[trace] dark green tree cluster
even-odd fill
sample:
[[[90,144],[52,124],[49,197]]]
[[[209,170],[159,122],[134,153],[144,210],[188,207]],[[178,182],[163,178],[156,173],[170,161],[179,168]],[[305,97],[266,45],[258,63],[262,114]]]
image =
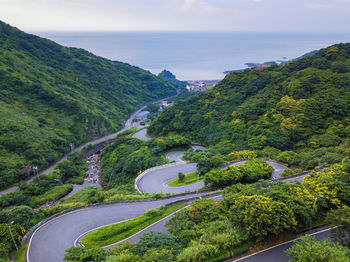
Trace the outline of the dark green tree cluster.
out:
[[[170,234],[160,233],[152,231],[144,234],[137,243],[124,242],[111,249],[108,250],[108,254],[101,248],[86,250],[80,247],[73,247],[67,250],[64,261],[68,262],[75,261],[106,261],[110,262],[114,261],[127,262],[153,262],[157,261],[172,262],[183,247],[183,245],[178,238]]]
[[[176,86],[184,88],[188,84],[187,81],[181,81],[175,78],[177,77],[169,71],[168,70],[164,70],[158,74],[158,78],[159,77],[176,85]]]
[[[206,186],[215,187],[224,187],[229,186],[233,184],[240,183],[249,183],[256,182],[262,179],[269,179],[274,169],[273,167],[269,165],[265,162],[258,160],[250,160],[241,165],[236,165],[225,168],[220,170],[214,169],[205,174],[205,182]]]
[[[330,164],[339,162],[345,155],[349,154],[350,134],[350,43],[334,45],[328,48],[322,49],[315,54],[280,66],[274,65],[268,68],[260,69],[250,69],[240,72],[232,72],[214,88],[206,92],[200,93],[184,101],[180,101],[160,114],[148,129],[148,133],[156,135],[180,134],[209,146],[218,144],[224,141],[231,143],[236,151],[245,150],[264,151],[268,156],[279,150],[280,154],[285,151],[292,152],[292,156],[287,160],[281,155],[283,162],[293,163],[307,169],[326,163]]]
[[[37,166],[41,170],[58,159],[70,150],[70,144],[79,145],[85,141],[113,132],[121,128],[123,123],[130,114],[143,104],[168,96],[176,94],[176,86],[148,72],[127,64],[108,60],[94,55],[82,49],[64,47],[46,39],[25,33],[0,21],[0,175],[0,189],[5,188],[32,175],[31,167]]]

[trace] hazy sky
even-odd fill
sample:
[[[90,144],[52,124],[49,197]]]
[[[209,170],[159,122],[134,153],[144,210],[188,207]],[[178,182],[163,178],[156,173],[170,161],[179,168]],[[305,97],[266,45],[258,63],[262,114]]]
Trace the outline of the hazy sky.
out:
[[[350,0],[0,0],[0,20],[27,31],[77,31],[155,30],[184,30],[215,31],[219,30],[226,31],[272,31],[295,32],[350,32]]]

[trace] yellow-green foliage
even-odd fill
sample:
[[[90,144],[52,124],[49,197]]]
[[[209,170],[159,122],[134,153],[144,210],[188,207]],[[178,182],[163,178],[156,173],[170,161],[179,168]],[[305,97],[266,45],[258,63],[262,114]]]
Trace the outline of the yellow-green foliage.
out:
[[[303,179],[303,183],[299,186],[292,187],[292,190],[294,190],[298,196],[304,200],[309,206],[311,208],[315,207],[315,212],[317,209],[316,201],[319,201],[323,207],[328,208],[335,208],[340,206],[341,202],[341,198],[345,196],[350,194],[349,190],[349,186],[350,185],[346,184],[348,175],[345,170],[346,161],[344,160],[342,164],[338,164],[334,165],[327,170],[320,172],[312,172],[307,176]]]
[[[292,211],[283,203],[278,201],[274,201],[270,198],[257,195],[251,196],[242,196],[238,198],[230,209],[231,220],[235,223],[239,224],[250,237],[263,237],[272,234],[278,235],[280,233],[285,230],[293,229],[297,224]]]

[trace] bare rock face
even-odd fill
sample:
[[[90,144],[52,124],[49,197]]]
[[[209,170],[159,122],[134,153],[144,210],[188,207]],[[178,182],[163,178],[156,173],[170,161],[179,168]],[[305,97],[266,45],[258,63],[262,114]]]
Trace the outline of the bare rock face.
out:
[[[106,135],[106,131],[107,129],[104,124],[96,123],[98,124],[93,124],[89,122],[89,120],[86,121],[85,132],[85,136],[89,138],[93,138],[100,137]]]

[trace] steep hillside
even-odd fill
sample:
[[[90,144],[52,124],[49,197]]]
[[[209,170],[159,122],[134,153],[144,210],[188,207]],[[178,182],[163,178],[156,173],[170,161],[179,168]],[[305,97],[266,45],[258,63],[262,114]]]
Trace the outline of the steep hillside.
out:
[[[101,58],[81,49],[63,47],[51,41],[27,34],[0,21],[0,178],[0,188],[4,188],[28,176],[33,165],[43,169],[70,149],[70,143],[78,145],[87,140],[120,129],[122,124],[129,114],[143,104],[150,101],[171,95],[176,93],[174,85],[146,71],[130,65]]]
[[[179,87],[185,88],[188,83],[186,82],[188,81],[181,81],[175,78],[177,77],[169,71],[168,70],[164,70],[158,74],[159,77],[172,83],[178,86]]]
[[[212,90],[194,96],[185,101],[181,101],[165,111],[152,123],[148,130],[149,134],[160,135],[165,135],[173,133],[185,135],[191,138],[208,145],[223,144],[234,144],[234,150],[240,150],[245,149],[262,150],[266,153],[278,156],[282,151],[291,150],[298,154],[291,152],[286,161],[295,161],[296,165],[301,163],[303,158],[312,157],[312,161],[303,165],[306,169],[321,163],[341,161],[342,155],[349,153],[350,117],[350,44],[339,44],[321,50],[315,54],[287,64],[263,69],[249,69],[242,72],[235,72],[228,75]],[[312,152],[312,156],[299,153]]]

